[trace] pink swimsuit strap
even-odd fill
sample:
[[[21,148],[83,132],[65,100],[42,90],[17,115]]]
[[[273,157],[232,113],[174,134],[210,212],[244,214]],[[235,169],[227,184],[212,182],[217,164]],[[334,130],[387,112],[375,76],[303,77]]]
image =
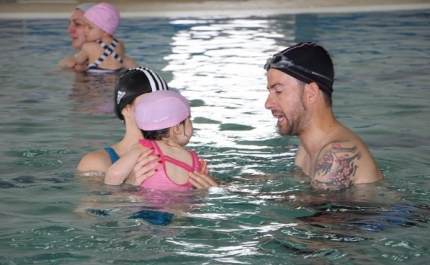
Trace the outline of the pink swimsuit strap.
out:
[[[168,162],[180,167],[190,172],[192,172],[195,170],[200,170],[199,160],[196,153],[192,151],[188,150],[188,151],[192,156],[192,162],[193,162],[192,166],[189,165],[183,162],[173,158],[169,156],[164,155],[156,141],[152,141],[143,139],[138,141],[144,146],[148,148],[154,147],[156,151],[160,156],[160,158],[163,164],[165,164],[165,162]]]
[[[187,164],[183,162],[173,158],[169,156],[165,156],[162,152],[157,142],[155,141],[151,141],[152,145],[153,145],[157,152],[160,156],[160,160],[161,159],[163,163],[168,162],[169,162],[184,169],[188,171],[194,171],[194,155],[193,158],[193,167],[192,167]]]

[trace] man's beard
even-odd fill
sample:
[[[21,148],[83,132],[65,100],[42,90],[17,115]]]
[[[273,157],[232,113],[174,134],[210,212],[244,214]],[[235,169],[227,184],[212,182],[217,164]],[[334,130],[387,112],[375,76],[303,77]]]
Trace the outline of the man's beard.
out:
[[[298,136],[303,133],[304,130],[310,119],[309,117],[309,113],[303,101],[303,89],[300,94],[298,99],[294,105],[293,110],[290,116],[285,115],[286,123],[286,127],[282,128],[278,125],[278,131],[280,135],[287,136]]]

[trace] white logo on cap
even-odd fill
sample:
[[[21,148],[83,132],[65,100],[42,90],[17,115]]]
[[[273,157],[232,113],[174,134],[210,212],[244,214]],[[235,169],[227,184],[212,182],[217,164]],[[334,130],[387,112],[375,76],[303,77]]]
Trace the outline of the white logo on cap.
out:
[[[126,93],[127,92],[118,91],[117,102],[118,105],[120,102],[120,101]]]
[[[153,122],[156,123],[161,122],[168,119],[170,117],[168,116],[165,117],[157,119],[154,119]]]

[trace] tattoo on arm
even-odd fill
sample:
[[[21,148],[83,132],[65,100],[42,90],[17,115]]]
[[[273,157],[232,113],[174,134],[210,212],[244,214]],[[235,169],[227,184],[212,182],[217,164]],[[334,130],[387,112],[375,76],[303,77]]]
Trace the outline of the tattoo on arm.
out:
[[[325,189],[334,189],[336,190],[350,187],[352,184],[352,178],[355,174],[358,167],[356,163],[361,157],[361,153],[357,151],[357,147],[355,146],[348,148],[342,147],[340,144],[334,143],[329,150],[326,151],[317,161],[315,167],[315,174],[312,183],[314,187]]]

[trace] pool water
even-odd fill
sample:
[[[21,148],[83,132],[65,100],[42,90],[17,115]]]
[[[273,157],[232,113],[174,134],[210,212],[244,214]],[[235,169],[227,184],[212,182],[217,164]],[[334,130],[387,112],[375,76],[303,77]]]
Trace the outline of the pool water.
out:
[[[280,15],[255,17],[207,17],[123,19],[115,37],[124,42],[129,55],[142,65],[158,71],[173,89],[177,89],[190,101],[195,134],[188,146],[210,162],[211,174],[222,184],[220,188],[168,194],[143,191],[129,186],[115,187],[102,185],[101,176],[76,176],[74,171],[81,157],[87,152],[108,146],[120,140],[124,132],[123,124],[112,114],[113,87],[118,76],[88,76],[59,69],[55,66],[63,56],[73,54],[67,32],[68,20],[0,20],[0,40],[2,67],[0,73],[0,150],[2,159],[0,163],[0,264],[322,264],[424,264],[429,260],[430,182],[430,94],[428,86],[430,73],[430,10],[402,12]],[[294,155],[299,142],[296,137],[280,137],[276,131],[276,121],[263,105],[267,96],[265,73],[262,67],[266,59],[277,51],[301,41],[313,41],[321,44],[331,53],[335,66],[336,78],[333,97],[335,116],[364,139],[386,177],[384,181],[334,193],[313,191],[308,188],[309,179],[294,179]]]

